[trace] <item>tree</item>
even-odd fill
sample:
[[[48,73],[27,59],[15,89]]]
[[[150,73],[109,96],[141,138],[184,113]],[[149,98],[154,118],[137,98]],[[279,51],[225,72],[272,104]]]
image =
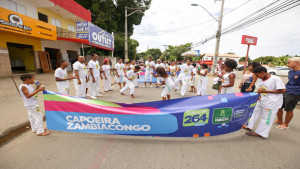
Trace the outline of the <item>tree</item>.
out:
[[[191,48],[192,43],[187,43],[182,45],[177,46],[173,46],[169,45],[167,50],[163,53],[164,57],[167,57],[167,60],[172,61],[181,61],[182,59],[182,55],[181,57],[182,53],[183,53],[192,49]]]
[[[281,56],[276,58],[272,63],[272,65],[277,66],[286,66],[287,64],[287,62],[290,57],[288,55],[286,56]]]
[[[239,62],[245,62],[246,58],[247,57],[241,57],[239,60]],[[248,63],[252,62],[252,61],[249,56],[247,60]]]
[[[138,7],[143,7],[149,9],[152,0],[74,0],[85,8],[91,11],[92,15],[92,23],[109,32],[115,32],[115,48],[114,55],[120,57],[124,58],[124,46],[125,40],[124,35],[125,15],[124,17],[125,10],[125,6],[137,8]],[[134,56],[135,48],[138,44],[136,40],[130,39],[130,37],[133,33],[134,25],[139,25],[141,22],[145,11],[139,11],[129,17],[127,21],[128,29],[128,50],[129,58],[133,60]],[[97,50],[99,54],[104,51],[105,54],[109,54],[109,52],[102,50]],[[128,14],[132,11],[128,10]]]
[[[157,48],[151,48],[153,49],[148,49],[146,52],[147,54],[152,56],[153,57],[153,61],[154,60],[160,59],[160,58],[162,54],[161,50]]]
[[[258,62],[262,64],[268,64],[273,62],[275,58],[274,56],[265,56],[263,57],[264,56],[257,58],[254,60],[252,61]]]

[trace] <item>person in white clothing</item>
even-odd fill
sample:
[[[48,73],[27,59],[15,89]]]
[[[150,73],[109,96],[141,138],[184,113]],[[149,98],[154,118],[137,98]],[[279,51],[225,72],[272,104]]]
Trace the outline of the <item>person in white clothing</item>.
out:
[[[175,62],[172,62],[170,66],[168,67],[168,71],[170,75],[172,80],[175,82],[175,81],[177,74],[176,76],[177,65],[176,67]]]
[[[105,78],[104,81],[104,90],[105,92],[112,91],[111,85],[111,81],[110,70],[111,70],[110,63],[108,59],[105,59],[103,63],[102,70],[103,68],[103,74]]]
[[[130,90],[130,94],[133,99],[134,97],[134,90],[135,88],[134,81],[137,77],[137,73],[140,69],[140,67],[138,66],[134,66],[136,67],[132,70],[128,71],[125,75],[125,76],[127,80],[125,87],[123,87],[120,91],[121,94],[124,95],[125,95],[124,92],[128,87]]]
[[[145,69],[146,67],[145,76],[145,86],[144,86],[145,88],[148,81],[149,79],[150,81],[150,87],[153,87],[151,86],[152,84],[152,77],[153,69],[155,69],[155,64],[152,60],[152,57],[149,57],[149,61],[146,61],[144,65]]]
[[[234,72],[233,71],[237,66],[237,62],[233,59],[229,59],[225,61],[224,65],[224,69],[226,72],[223,76],[223,82],[221,86],[220,84],[219,90],[221,94],[234,93],[234,88],[235,78],[236,76]]]
[[[136,65],[136,61],[134,60],[133,59],[130,65],[130,70],[134,70],[134,69]],[[137,76],[137,78],[133,81],[136,88],[138,88],[137,82],[139,78],[139,72],[136,72]]]
[[[187,60],[187,64],[183,64],[180,68],[180,69],[177,69],[177,73],[180,70],[180,73],[178,77],[175,82],[175,90],[176,92],[179,88],[179,81],[181,81],[182,82],[181,93],[182,98],[185,94],[187,88],[189,77],[190,74],[191,76],[191,73],[194,67],[191,65],[192,61],[193,60],[189,59]]]
[[[92,53],[92,60],[89,61],[88,65],[91,79],[90,80],[90,96],[92,99],[96,99],[96,97],[101,96],[103,96],[99,93],[100,87],[100,79],[104,79],[103,78],[100,72],[100,65],[97,59],[98,59],[98,55],[94,53],[93,55]]]
[[[165,62],[164,60],[164,64],[163,62],[164,66],[164,68],[167,73],[169,66],[169,65],[166,60]]]
[[[116,82],[117,82],[120,88],[121,90],[122,88],[121,81],[123,81],[123,87],[124,87],[126,83],[125,80],[125,65],[121,62],[123,61],[121,57],[120,59],[119,57],[118,62],[115,66],[116,77],[114,78],[116,78]]]
[[[161,94],[162,100],[168,100],[166,99],[170,100],[170,95],[171,91],[175,88],[175,83],[169,76],[163,67],[159,67],[156,69],[157,75],[152,74],[154,75],[153,76],[157,77],[161,77],[162,79],[162,84],[160,85],[165,85],[165,87],[162,92]]]
[[[207,86],[208,80],[207,76],[208,70],[208,65],[204,63],[204,64],[201,65],[201,69],[197,71],[199,72],[198,73],[200,76],[198,83],[197,90],[197,95],[199,96],[203,96],[207,94]]]
[[[77,77],[73,76],[69,77],[68,76],[66,68],[68,67],[68,62],[65,60],[60,60],[59,62],[60,66],[55,71],[55,79],[57,87],[59,93],[67,95],[69,95],[69,80],[75,79]]]
[[[156,63],[155,68],[156,69],[160,67],[165,68],[164,62],[163,64],[159,58],[157,61],[157,65]],[[159,76],[157,76],[157,83],[155,84],[157,88],[161,85],[161,82],[163,78]]]
[[[46,136],[50,134],[50,132],[46,131],[48,130],[43,128],[43,115],[40,111],[36,94],[41,91],[45,90],[45,87],[39,83],[37,80],[36,84],[37,86],[35,90],[31,85],[35,83],[35,79],[33,75],[31,74],[22,74],[20,77],[23,83],[19,86],[19,92],[24,102],[24,106],[25,106],[27,110],[30,123],[31,124],[32,132],[37,134],[37,136]]]
[[[197,73],[197,71],[196,64],[194,63],[191,65],[194,67],[192,71],[189,80],[190,78],[189,84],[191,88],[192,89],[188,92],[196,92],[197,90],[195,87],[195,81]]]
[[[257,103],[252,115],[248,124],[244,129],[249,130],[246,134],[250,136],[262,137],[263,138],[268,138],[270,130],[278,110],[281,108],[283,101],[283,97],[282,93],[286,92],[285,86],[280,77],[274,76],[268,73],[266,68],[262,66],[257,66],[259,67],[254,68],[253,73],[259,78],[257,82],[258,82],[258,91],[256,92],[260,94],[260,96]],[[255,131],[252,131],[259,117],[262,117]]]
[[[77,79],[73,79],[74,84],[76,92],[76,96],[79,97],[84,97],[86,96],[86,92],[87,78],[87,69],[84,63],[85,61],[85,57],[83,56],[79,56],[78,59],[78,61],[73,64],[73,68],[74,74],[73,74],[76,78]]]

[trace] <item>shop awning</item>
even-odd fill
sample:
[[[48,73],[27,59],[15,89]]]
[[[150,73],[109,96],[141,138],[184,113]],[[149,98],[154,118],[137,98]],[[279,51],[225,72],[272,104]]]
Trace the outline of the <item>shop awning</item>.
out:
[[[91,43],[86,39],[81,39],[67,38],[57,37],[57,40],[61,40],[73,42],[83,44],[89,45],[94,47],[98,49],[110,50],[113,51],[112,49],[108,48],[98,45]]]

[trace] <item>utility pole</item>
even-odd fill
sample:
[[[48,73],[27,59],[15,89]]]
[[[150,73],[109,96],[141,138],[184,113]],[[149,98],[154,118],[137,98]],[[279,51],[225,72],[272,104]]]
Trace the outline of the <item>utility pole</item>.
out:
[[[218,30],[216,34],[216,40],[215,53],[213,58],[213,62],[212,71],[213,69],[212,73],[212,76],[214,76],[215,72],[215,70],[218,58],[219,52],[220,41],[221,35],[222,19],[223,17],[224,3],[225,0],[220,0],[222,1],[221,8],[220,17],[218,23]]]
[[[125,9],[125,62],[129,61],[128,60],[128,37],[127,33],[128,35],[127,31],[128,27],[127,29],[127,17],[128,17],[138,11],[144,10],[147,8],[130,8],[126,6]],[[130,10],[136,10],[132,12],[133,13],[127,14],[127,10],[129,9]]]

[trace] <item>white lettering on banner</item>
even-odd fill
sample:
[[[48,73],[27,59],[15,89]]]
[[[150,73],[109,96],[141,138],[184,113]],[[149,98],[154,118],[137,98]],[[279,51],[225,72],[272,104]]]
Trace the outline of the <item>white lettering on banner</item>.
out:
[[[99,32],[98,34],[95,32],[93,32],[92,35],[92,37],[94,41],[98,41],[100,43],[107,45],[111,45],[112,41],[111,38],[106,37],[106,34],[103,32]]]
[[[68,125],[67,129],[72,130],[77,130],[75,129],[83,130],[87,129],[98,130],[109,130],[128,131],[147,131],[151,130],[151,127],[148,125],[122,125],[118,119],[119,118],[114,118],[112,119],[108,117],[95,117],[87,116],[89,117],[83,116],[66,116],[67,124]]]

